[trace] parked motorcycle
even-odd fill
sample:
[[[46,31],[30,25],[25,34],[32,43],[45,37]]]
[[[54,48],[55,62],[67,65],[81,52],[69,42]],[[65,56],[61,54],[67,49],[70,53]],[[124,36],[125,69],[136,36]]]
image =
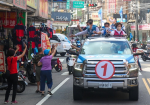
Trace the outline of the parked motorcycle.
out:
[[[148,58],[149,55],[150,54],[146,52],[148,51],[144,51],[143,55],[141,55],[141,57],[143,61],[150,60],[149,56]]]
[[[18,75],[18,79],[17,88],[17,93],[22,93],[25,89],[26,85],[28,85],[28,84],[25,80],[25,76],[23,76],[19,71]],[[0,90],[3,90],[8,88],[8,86],[7,82],[3,83],[3,80],[0,86]]]
[[[55,68],[56,71],[59,72],[62,70],[62,64],[59,59],[59,58],[55,59],[52,59],[51,64],[52,68]]]
[[[28,80],[32,83],[36,83],[36,77],[33,71],[33,66],[32,59],[30,60],[27,59],[27,56],[26,59],[26,60],[24,64],[24,67],[26,71],[26,76],[27,74]],[[33,56],[31,57],[33,58]]]

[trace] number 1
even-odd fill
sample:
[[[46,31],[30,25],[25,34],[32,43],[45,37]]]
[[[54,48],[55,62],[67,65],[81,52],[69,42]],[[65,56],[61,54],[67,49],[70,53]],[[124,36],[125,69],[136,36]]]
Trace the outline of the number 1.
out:
[[[106,76],[107,64],[107,63],[103,66],[101,67],[104,68],[103,76]]]

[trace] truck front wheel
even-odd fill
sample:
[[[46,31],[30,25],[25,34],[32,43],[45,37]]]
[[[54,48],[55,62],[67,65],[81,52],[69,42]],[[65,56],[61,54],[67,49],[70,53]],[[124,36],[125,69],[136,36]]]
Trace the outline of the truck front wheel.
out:
[[[83,93],[82,89],[74,85],[73,86],[73,96],[74,100],[82,100],[82,96],[83,94],[82,91]]]
[[[139,95],[139,90],[138,85],[137,87],[130,90],[129,93],[129,100],[134,101],[138,101]]]

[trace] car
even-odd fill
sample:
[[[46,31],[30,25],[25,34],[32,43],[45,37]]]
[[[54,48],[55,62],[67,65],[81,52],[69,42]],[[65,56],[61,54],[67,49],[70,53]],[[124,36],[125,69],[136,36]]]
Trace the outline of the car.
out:
[[[92,38],[86,39],[83,45],[78,53],[69,53],[75,55],[76,55],[76,59],[77,59],[74,66],[73,77],[73,96],[74,100],[81,100],[83,97],[83,91],[91,89],[96,91],[105,90],[120,90],[124,92],[128,92],[129,94],[129,99],[132,100],[136,101],[138,100],[139,92],[139,84],[138,75],[139,67],[138,67],[136,59],[133,57],[137,54],[133,54],[132,49],[127,39],[119,37],[106,37],[108,38],[105,37],[101,38]]]
[[[58,54],[62,55],[60,56],[65,56],[66,52],[66,50],[69,50],[70,49],[72,44],[71,43],[65,35],[59,33],[55,33],[57,34],[54,34],[52,38],[50,40],[51,45],[54,44],[59,43],[57,47],[56,53],[55,56]]]

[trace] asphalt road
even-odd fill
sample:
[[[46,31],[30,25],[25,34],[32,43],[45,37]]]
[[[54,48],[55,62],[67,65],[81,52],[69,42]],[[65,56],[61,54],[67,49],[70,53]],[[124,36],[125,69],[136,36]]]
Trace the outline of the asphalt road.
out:
[[[28,86],[26,86],[26,90],[22,93],[21,94],[17,94],[17,96],[16,100],[18,101],[18,105],[150,105],[150,85],[149,81],[150,73],[150,61],[144,62],[141,60],[140,60],[142,65],[143,71],[139,73],[139,85],[140,83],[139,90],[139,100],[137,101],[129,101],[128,98],[128,93],[118,92],[120,91],[114,92],[116,91],[108,92],[92,92],[90,91],[84,94],[84,96],[83,100],[78,101],[74,101],[73,98],[73,79],[72,75],[68,75],[66,64],[65,59],[66,61],[66,57],[62,57],[58,56],[62,62],[63,64],[63,69],[61,72],[57,72],[54,70],[52,71],[53,81],[53,85],[52,92],[54,92],[55,93],[51,96],[47,95],[45,97],[41,97],[41,94],[37,93],[35,93],[36,89],[36,84],[30,84],[30,82]],[[4,100],[5,90],[0,90],[0,105],[3,105]],[[8,105],[10,105],[11,98],[11,94],[10,96]],[[46,90],[47,92],[47,87]]]

